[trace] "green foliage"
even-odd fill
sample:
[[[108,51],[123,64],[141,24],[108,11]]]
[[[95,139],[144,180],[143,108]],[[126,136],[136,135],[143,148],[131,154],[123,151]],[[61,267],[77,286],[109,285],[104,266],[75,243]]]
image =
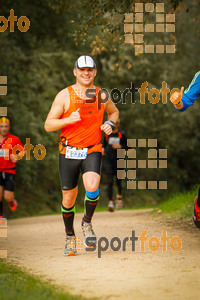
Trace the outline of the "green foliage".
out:
[[[197,185],[187,192],[182,193],[178,193],[174,195],[159,205],[157,209],[155,210],[161,210],[162,214],[167,214],[173,217],[186,218],[191,218],[194,208],[194,200],[198,193],[198,190]]]
[[[5,262],[6,261],[0,258],[0,285],[1,297],[0,295],[1,300],[22,300],[20,299],[33,300],[38,299],[43,300],[47,300],[51,299],[56,300],[68,300],[68,299],[72,300],[85,299],[80,296],[74,296],[70,295],[65,292],[59,287],[41,279],[39,276],[30,275],[20,269]]]

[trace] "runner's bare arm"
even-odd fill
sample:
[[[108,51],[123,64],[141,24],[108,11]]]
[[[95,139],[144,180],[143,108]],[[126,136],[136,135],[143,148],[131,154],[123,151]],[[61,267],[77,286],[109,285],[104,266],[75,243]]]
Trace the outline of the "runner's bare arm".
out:
[[[108,100],[105,105],[105,109],[108,115],[108,120],[114,122],[116,124],[117,121],[119,117],[119,111],[115,105],[110,98],[109,96],[109,100]],[[110,125],[108,124],[104,124],[101,126],[101,130],[105,132],[108,135],[110,135],[112,132],[113,131]]]
[[[109,96],[109,100],[107,101],[105,105],[105,109],[108,115],[108,119],[109,121],[113,121],[115,124],[118,120],[119,116],[119,111]]]
[[[70,124],[72,124],[76,122],[81,120],[80,115],[78,111],[74,112],[67,118],[60,119],[61,115],[69,109],[69,96],[68,91],[69,90],[65,89],[60,92],[56,96],[49,113],[45,122],[45,123],[44,127],[47,132],[56,131]]]

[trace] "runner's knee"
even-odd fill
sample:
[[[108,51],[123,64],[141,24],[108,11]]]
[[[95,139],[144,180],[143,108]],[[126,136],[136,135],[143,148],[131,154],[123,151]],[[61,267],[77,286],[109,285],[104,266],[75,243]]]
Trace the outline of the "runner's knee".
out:
[[[87,183],[85,189],[86,187],[86,191],[90,192],[94,192],[98,189],[99,185],[99,181],[95,180],[91,180],[91,181]]]
[[[13,192],[5,191],[4,192],[4,200],[7,200],[5,201],[10,202],[14,200],[14,196]]]
[[[70,198],[72,199],[64,198],[63,199],[62,203],[65,208],[69,208],[71,207],[75,204],[75,200],[77,199],[74,199]]]
[[[64,207],[68,208],[73,206],[76,200],[78,190],[77,189],[76,187],[75,189],[71,190],[67,190],[63,191],[65,190],[62,191],[63,195],[63,198],[62,203]]]

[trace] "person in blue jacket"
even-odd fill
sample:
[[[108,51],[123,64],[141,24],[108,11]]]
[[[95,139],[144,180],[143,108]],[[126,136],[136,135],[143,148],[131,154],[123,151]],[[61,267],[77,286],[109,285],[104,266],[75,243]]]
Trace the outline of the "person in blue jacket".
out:
[[[193,79],[188,88],[184,91],[184,87],[181,88],[181,92],[175,92],[171,95],[170,99],[171,101],[174,105],[176,109],[177,110],[181,112],[186,110],[189,106],[193,105],[195,100],[200,96],[200,71],[195,74],[195,75]],[[194,209],[193,220],[195,225],[199,228],[200,228],[200,187],[199,189],[198,196],[196,196],[194,203]]]

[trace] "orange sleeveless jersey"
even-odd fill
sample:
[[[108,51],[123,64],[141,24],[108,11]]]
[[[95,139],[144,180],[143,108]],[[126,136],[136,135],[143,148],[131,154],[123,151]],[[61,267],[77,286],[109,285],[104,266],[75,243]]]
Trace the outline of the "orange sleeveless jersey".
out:
[[[85,103],[86,100],[80,98],[75,92],[71,85],[68,88],[70,99],[70,104],[69,108],[67,112],[63,113],[60,119],[70,117],[71,113],[77,111],[78,108],[79,110],[81,120],[73,124],[69,124],[61,129],[60,139],[65,143],[65,137],[68,145],[81,148],[88,147],[94,145],[93,147],[88,149],[88,154],[95,152],[102,152],[102,144],[100,144],[102,133],[100,128],[102,124],[103,120],[104,110],[104,105],[102,102],[98,110],[98,104],[96,100],[97,99],[97,95],[101,88],[95,86],[96,90],[95,96],[92,101],[89,101],[93,103]],[[61,154],[65,154],[66,149],[59,142],[59,150]]]

